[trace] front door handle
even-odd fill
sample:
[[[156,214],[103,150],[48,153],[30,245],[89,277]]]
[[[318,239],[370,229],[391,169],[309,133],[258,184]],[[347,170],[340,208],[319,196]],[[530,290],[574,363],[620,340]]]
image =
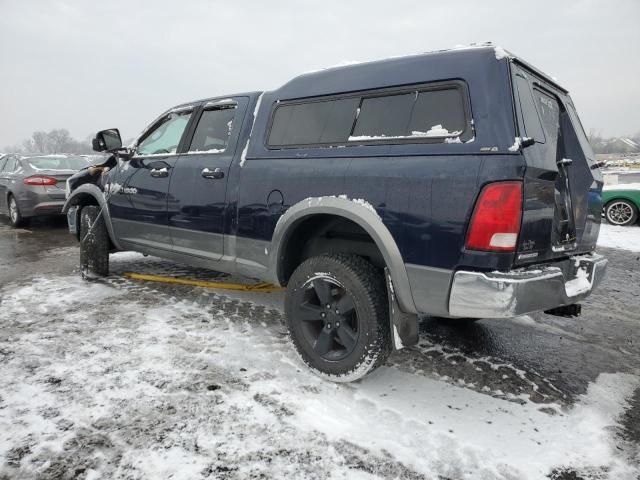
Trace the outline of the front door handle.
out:
[[[169,173],[167,167],[162,167],[164,168],[152,168],[150,171],[150,175],[153,177],[159,178],[164,177],[168,177]]]
[[[210,170],[206,167],[202,170],[201,175],[203,178],[212,179],[220,179],[224,178],[224,172],[219,168],[215,168],[214,170]]]

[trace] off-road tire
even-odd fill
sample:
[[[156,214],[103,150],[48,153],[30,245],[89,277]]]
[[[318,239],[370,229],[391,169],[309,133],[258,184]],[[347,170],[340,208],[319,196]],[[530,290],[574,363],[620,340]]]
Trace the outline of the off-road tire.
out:
[[[384,274],[363,258],[355,255],[343,254],[316,256],[308,259],[299,265],[290,278],[287,287],[285,306],[286,321],[292,343],[304,363],[315,373],[325,379],[337,382],[351,382],[363,377],[385,363],[391,351],[391,338],[388,300]],[[317,353],[304,333],[303,320],[296,318],[295,314],[304,291],[309,289],[310,282],[314,279],[324,278],[341,286],[341,290],[348,294],[353,303],[357,318],[357,326],[358,336],[352,351],[344,358],[339,360],[327,360]]]
[[[91,275],[106,276],[109,274],[109,253],[110,247],[109,238],[105,222],[98,206],[84,206],[81,211],[80,232],[80,263],[81,271],[83,276],[93,276]]]
[[[9,216],[9,220],[12,227],[17,228],[21,227],[28,223],[28,219],[22,216],[15,198],[11,193],[7,199],[7,204]]]
[[[607,222],[613,225],[622,226],[634,225],[638,220],[638,209],[631,201],[623,199],[615,199],[609,202],[608,202],[604,209],[605,218]],[[622,209],[616,215],[613,211],[614,208]],[[622,217],[619,215],[625,215]]]

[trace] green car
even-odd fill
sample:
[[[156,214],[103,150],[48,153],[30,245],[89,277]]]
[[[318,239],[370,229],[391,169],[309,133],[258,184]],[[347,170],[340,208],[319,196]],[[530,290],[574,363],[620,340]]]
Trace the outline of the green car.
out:
[[[611,185],[604,187],[602,194],[604,209],[604,215],[607,221],[612,224],[621,226],[632,225],[636,223],[638,219],[638,213],[640,209],[640,183],[631,184]]]

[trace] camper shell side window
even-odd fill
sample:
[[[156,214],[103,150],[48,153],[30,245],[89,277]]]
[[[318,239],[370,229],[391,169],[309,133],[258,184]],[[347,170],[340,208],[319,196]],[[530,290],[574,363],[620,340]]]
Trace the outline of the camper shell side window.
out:
[[[267,143],[269,149],[301,148],[413,143],[453,143],[469,141],[474,135],[468,90],[464,82],[458,81],[440,82],[415,86],[388,88],[356,93],[279,102],[272,113],[268,128]]]

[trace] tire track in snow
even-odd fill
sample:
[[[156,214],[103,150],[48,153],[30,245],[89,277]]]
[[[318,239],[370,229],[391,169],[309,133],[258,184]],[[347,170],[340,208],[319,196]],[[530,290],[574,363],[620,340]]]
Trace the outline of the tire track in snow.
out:
[[[298,363],[280,327],[281,312],[223,296],[173,288],[166,290],[114,279],[88,284],[70,276],[36,280],[32,286],[3,291],[2,324],[0,374],[11,382],[1,395],[0,414],[4,434],[0,439],[0,455],[5,457],[5,474],[57,478],[63,471],[106,478],[142,475],[181,478],[241,478],[266,472],[275,476],[359,478],[477,478],[542,478],[558,461],[602,475],[604,471],[618,472],[620,479],[634,469],[615,453],[607,431],[623,413],[635,379],[629,376],[605,376],[571,409],[560,409],[556,416],[540,411],[540,405],[529,401],[518,404],[387,366],[356,385],[336,385],[320,381]],[[456,362],[455,350],[442,355],[449,363]],[[421,346],[434,351],[445,350],[428,343]],[[24,302],[39,297],[40,303]]]

